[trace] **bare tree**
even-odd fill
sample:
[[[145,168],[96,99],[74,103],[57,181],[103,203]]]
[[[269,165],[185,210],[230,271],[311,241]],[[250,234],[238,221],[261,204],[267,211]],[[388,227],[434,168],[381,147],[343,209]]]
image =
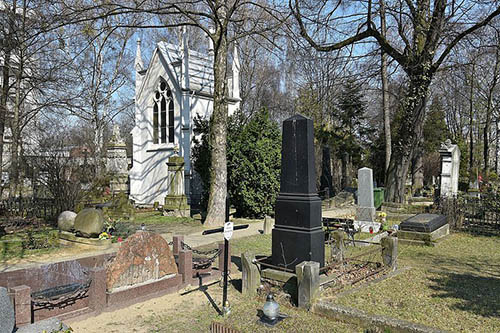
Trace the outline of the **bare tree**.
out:
[[[393,143],[390,165],[386,177],[386,200],[391,201],[403,202],[405,197],[405,184],[412,157],[422,135],[429,87],[436,72],[445,61],[453,48],[465,37],[484,27],[495,17],[500,14],[500,9],[494,2],[470,3],[458,3],[439,0],[432,3],[428,0],[398,1],[385,5],[390,19],[388,33],[386,37],[373,19],[372,0],[365,3],[356,2],[343,5],[339,2],[323,0],[313,6],[308,1],[290,0],[289,5],[298,23],[301,35],[317,50],[327,52],[340,49],[358,42],[374,39],[383,50],[398,63],[405,72],[409,80],[403,105],[403,116],[397,131],[398,137]]]

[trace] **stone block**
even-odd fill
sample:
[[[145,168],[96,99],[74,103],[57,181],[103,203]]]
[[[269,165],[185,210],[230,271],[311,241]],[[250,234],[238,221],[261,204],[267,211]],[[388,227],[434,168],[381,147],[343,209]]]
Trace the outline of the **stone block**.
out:
[[[12,303],[9,295],[6,288],[0,286],[0,332],[4,332],[9,333],[13,331],[15,324],[15,316],[14,307]]]
[[[11,291],[14,295],[14,299],[15,321],[16,327],[20,327],[31,323],[31,319],[32,315],[31,310],[31,287],[24,285],[11,288]]]
[[[310,309],[314,299],[317,295],[319,290],[319,272],[320,264],[317,262],[303,262],[296,266],[297,283],[298,295],[298,306],[302,308]]]
[[[269,216],[265,216],[264,221],[264,228],[263,233],[266,234],[271,234],[272,232],[273,227],[274,229],[275,220]]]
[[[184,240],[184,236],[182,235],[178,236],[173,236],[173,255],[179,255],[179,251],[182,250],[182,244]]]
[[[107,304],[106,287],[106,268],[101,266],[102,267],[96,267],[89,269],[91,284],[89,290],[89,307],[98,314],[103,311]]]
[[[374,207],[362,207],[360,206],[356,208],[356,218],[355,216],[356,221],[367,222],[371,222],[375,221],[375,219],[376,211]]]
[[[398,239],[395,237],[383,237],[380,242],[382,249],[382,257],[384,265],[389,267],[393,270],[396,270],[397,266],[398,246]]]
[[[449,224],[445,224],[432,232],[424,232],[408,231],[400,230],[396,233],[401,240],[406,240],[417,241],[427,243],[435,242],[439,239],[449,234]]]
[[[193,277],[193,270],[192,251],[190,250],[180,250],[179,253],[179,260],[178,258],[179,266],[179,272],[182,276],[182,282],[186,284],[191,284],[193,280],[192,275]]]
[[[260,285],[260,272],[257,266],[253,262],[255,258],[254,254],[247,252],[241,254],[242,270],[242,293],[252,295],[256,294],[257,290]]]

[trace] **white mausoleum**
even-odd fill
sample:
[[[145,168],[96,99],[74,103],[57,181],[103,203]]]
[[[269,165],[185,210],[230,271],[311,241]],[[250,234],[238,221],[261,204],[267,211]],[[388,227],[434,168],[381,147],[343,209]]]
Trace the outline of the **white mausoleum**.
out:
[[[198,115],[208,119],[213,111],[213,47],[208,46],[208,55],[188,49],[187,36],[184,29],[181,45],[159,42],[146,69],[143,64],[140,47],[140,39],[137,43],[137,50],[135,63],[136,73],[135,104],[135,126],[132,131],[133,145],[132,167],[129,172],[130,180],[130,198],[137,204],[150,205],[157,201],[162,205],[169,190],[168,185],[167,164],[168,158],[174,154],[174,148],[185,160],[185,190],[188,197],[191,192],[193,174],[191,156],[193,133],[193,119]],[[236,47],[234,47],[232,69],[228,82],[229,90],[229,115],[239,108],[240,101],[239,88],[239,61]]]

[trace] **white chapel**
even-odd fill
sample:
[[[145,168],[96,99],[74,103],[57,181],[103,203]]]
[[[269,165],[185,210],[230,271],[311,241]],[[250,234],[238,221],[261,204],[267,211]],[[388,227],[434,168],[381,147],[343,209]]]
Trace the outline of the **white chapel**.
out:
[[[198,115],[208,120],[213,110],[213,46],[209,43],[207,54],[202,53],[189,49],[187,34],[183,29],[181,45],[176,45],[163,42],[158,43],[147,68],[143,64],[139,40],[137,44],[137,50],[135,62],[136,75],[135,94],[135,125],[132,131],[133,145],[132,167],[129,171],[130,187],[130,199],[139,205],[151,205],[155,202],[162,204],[169,191],[168,185],[167,164],[168,158],[176,153],[184,158],[185,182],[185,194],[190,197],[193,175],[191,156],[193,133],[193,119]],[[236,47],[234,47],[232,69],[228,82],[229,90],[228,103],[229,114],[233,113],[240,106],[239,81],[239,60]]]

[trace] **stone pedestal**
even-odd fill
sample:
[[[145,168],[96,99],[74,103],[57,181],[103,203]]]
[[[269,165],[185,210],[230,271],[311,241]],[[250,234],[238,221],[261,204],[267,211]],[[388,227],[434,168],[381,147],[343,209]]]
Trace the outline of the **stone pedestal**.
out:
[[[373,189],[373,174],[372,169],[368,168],[362,168],[358,170],[358,206],[356,212],[356,220],[363,222],[373,222],[375,219],[374,194]]]
[[[120,130],[118,125],[114,125],[111,139],[107,147],[106,171],[111,176],[110,185],[110,190],[114,193],[128,193],[128,163],[125,143],[120,136]]]
[[[170,157],[167,163],[168,167],[168,194],[165,198],[164,207],[165,210],[174,211],[175,215],[185,216],[189,216],[190,212],[190,207],[187,203],[187,198],[185,194],[184,177],[184,158],[177,155],[175,155]]]
[[[301,262],[308,261],[314,261],[319,263],[321,267],[324,266],[324,235],[321,222],[321,201],[317,194],[316,187],[316,182],[313,137],[313,121],[298,114],[284,121],[283,126],[282,157],[280,191],[276,201],[275,216],[275,224],[272,234],[272,265],[292,269]]]
[[[460,161],[460,151],[457,145],[451,144],[451,140],[448,140],[440,146],[439,152],[441,157],[440,192],[441,197],[455,196],[458,192],[458,184]]]

